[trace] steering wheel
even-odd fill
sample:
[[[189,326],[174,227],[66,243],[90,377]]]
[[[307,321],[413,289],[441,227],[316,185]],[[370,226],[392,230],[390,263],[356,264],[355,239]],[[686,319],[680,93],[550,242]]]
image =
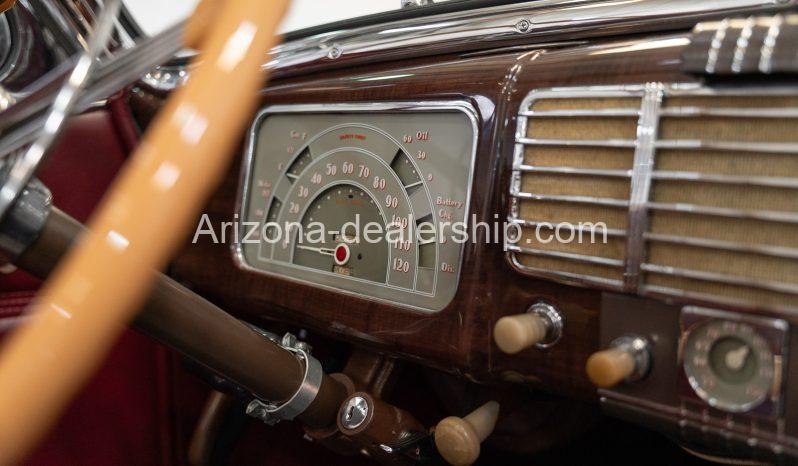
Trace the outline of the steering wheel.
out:
[[[12,335],[0,358],[0,465],[17,464],[35,446],[96,369],[145,298],[157,270],[163,268],[181,242],[213,188],[218,184],[256,102],[255,95],[265,79],[261,67],[265,51],[276,44],[275,32],[288,0],[203,0],[186,28],[186,44],[202,48],[201,61],[186,86],[174,93],[90,221],[87,232],[50,277],[34,305],[31,322]]]

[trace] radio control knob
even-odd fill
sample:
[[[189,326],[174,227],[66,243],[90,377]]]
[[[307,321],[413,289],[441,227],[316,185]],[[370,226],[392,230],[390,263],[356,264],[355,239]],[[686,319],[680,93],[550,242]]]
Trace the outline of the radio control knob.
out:
[[[543,303],[537,303],[530,308],[527,313],[503,317],[496,322],[493,332],[493,339],[501,351],[507,354],[515,354],[536,345],[540,347],[547,347],[553,345],[561,336],[563,321],[562,316],[553,306]]]
[[[612,341],[611,348],[592,354],[586,363],[586,370],[588,377],[594,385],[600,388],[611,388],[622,382],[632,382],[644,378],[648,373],[651,363],[651,359],[648,341],[642,337],[634,335],[628,335]]]
[[[463,418],[453,416],[445,418],[436,425],[434,433],[434,439],[437,450],[448,463],[454,466],[465,466],[475,463],[479,456],[482,442],[492,433],[498,418],[499,410],[499,403],[491,400]]]

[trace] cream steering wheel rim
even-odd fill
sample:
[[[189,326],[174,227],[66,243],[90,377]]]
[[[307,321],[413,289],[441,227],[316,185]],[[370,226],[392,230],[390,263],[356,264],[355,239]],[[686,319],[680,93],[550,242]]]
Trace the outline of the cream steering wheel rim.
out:
[[[151,285],[156,271],[164,267],[182,241],[196,215],[225,171],[234,148],[254,108],[256,95],[265,77],[261,68],[263,56],[276,42],[275,32],[288,0],[204,0],[187,30],[186,41],[192,45],[202,44],[203,58],[188,84],[173,95],[106,196],[88,226],[88,230],[50,278],[34,305],[32,321],[11,336],[0,357],[0,465],[17,464],[36,445],[104,358],[112,344],[134,316]]]

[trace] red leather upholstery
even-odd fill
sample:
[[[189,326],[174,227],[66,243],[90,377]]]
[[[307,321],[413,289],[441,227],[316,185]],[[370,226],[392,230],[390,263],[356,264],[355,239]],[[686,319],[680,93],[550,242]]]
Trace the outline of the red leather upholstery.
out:
[[[129,331],[115,347],[100,371],[69,409],[54,431],[27,463],[44,466],[175,464],[166,452],[171,451],[166,380],[167,357],[165,350],[144,337]],[[116,126],[108,111],[95,111],[73,118],[40,177],[53,192],[55,205],[80,220],[85,221],[125,160],[127,151],[120,141]],[[0,339],[6,328],[15,322],[35,294],[40,281],[19,271],[9,275],[0,275]]]

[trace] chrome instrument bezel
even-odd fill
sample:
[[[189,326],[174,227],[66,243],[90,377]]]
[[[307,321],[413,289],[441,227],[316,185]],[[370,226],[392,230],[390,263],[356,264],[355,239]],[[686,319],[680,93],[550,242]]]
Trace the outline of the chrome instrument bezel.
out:
[[[296,104],[267,106],[258,112],[248,130],[244,147],[244,155],[239,176],[238,194],[236,199],[235,210],[239,219],[244,219],[250,192],[249,187],[253,171],[257,133],[261,120],[271,114],[284,113],[312,114],[338,113],[412,112],[459,111],[467,117],[474,135],[471,149],[467,193],[464,209],[466,217],[471,213],[471,201],[477,148],[481,134],[479,130],[479,113],[472,104],[464,100],[438,101],[431,101],[316,104]],[[465,252],[465,243],[460,245],[458,269],[455,280],[457,286],[450,301],[440,309],[430,309],[387,298],[366,295],[332,286],[263,270],[249,264],[245,258],[241,242],[243,231],[240,231],[235,243],[230,246],[235,265],[242,270],[319,288],[358,298],[387,303],[413,311],[424,313],[437,313],[450,304],[456,295],[460,285]]]

